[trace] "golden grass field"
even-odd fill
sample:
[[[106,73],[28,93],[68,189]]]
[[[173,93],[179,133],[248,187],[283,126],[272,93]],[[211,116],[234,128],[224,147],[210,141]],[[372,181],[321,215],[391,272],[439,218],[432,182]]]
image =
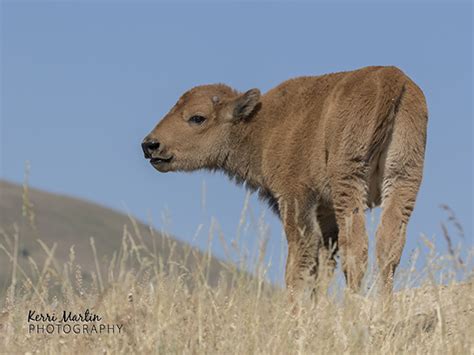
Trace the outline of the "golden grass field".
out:
[[[169,256],[170,263],[141,243],[143,237],[127,232],[122,237],[122,245],[105,272],[98,266],[99,261],[92,241],[91,250],[98,270],[89,281],[84,280],[73,247],[67,262],[62,264],[56,260],[53,247],[42,244],[45,260],[39,265],[31,257],[26,265],[18,263],[18,247],[21,236],[3,233],[0,238],[1,258],[9,257],[13,281],[1,299],[0,328],[0,353],[13,354],[86,354],[210,353],[215,354],[401,354],[474,354],[474,283],[470,259],[473,250],[463,253],[465,260],[460,260],[455,249],[447,255],[439,255],[432,240],[423,238],[428,253],[425,266],[400,270],[398,274],[398,289],[391,302],[382,303],[372,285],[375,275],[369,278],[363,296],[346,293],[344,285],[335,278],[331,283],[329,292],[318,295],[317,302],[302,301],[299,317],[291,312],[284,288],[267,283],[266,265],[258,264],[252,276],[224,263],[227,272],[215,288],[208,284],[209,263],[204,258],[189,271],[187,259],[196,257],[191,248],[180,263]],[[96,322],[76,322],[81,325],[121,325],[121,333],[84,334],[83,329],[79,334],[55,332],[51,334],[30,332],[30,325],[42,322],[28,321],[29,311],[61,315],[63,310],[82,313],[87,309],[103,319]]]

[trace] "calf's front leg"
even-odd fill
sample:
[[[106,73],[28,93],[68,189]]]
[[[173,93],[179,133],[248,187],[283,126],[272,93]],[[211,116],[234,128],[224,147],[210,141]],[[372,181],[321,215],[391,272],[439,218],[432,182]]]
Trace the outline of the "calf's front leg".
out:
[[[290,300],[293,303],[299,298],[305,295],[313,295],[315,291],[318,269],[318,255],[322,238],[321,231],[317,222],[315,210],[317,206],[312,206],[299,200],[281,200],[279,206],[282,221],[288,243],[288,253],[285,277],[287,287],[289,292]]]

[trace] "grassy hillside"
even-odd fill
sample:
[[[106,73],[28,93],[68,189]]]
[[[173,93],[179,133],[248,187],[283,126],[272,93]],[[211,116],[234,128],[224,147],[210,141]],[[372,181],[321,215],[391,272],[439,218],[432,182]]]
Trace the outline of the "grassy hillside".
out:
[[[231,265],[221,263],[185,245],[151,232],[143,225],[135,226],[123,215],[82,201],[31,190],[28,195],[35,206],[35,218],[26,208],[24,217],[20,212],[29,201],[22,201],[20,187],[2,182],[1,213],[3,226],[1,267],[6,287],[0,301],[0,353],[95,354],[203,353],[210,354],[400,354],[472,354],[474,350],[474,290],[472,263],[465,260],[461,263],[454,255],[439,255],[434,244],[426,240],[430,252],[421,268],[400,271],[401,285],[407,285],[390,299],[379,297],[370,283],[361,295],[350,294],[337,280],[327,280],[330,292],[322,286],[315,300],[302,298],[296,306],[289,304],[285,290],[269,285],[265,280],[265,265],[259,266],[255,275],[250,277]],[[63,312],[79,315],[91,314],[100,318],[84,320],[67,318],[61,321]],[[57,315],[58,319],[29,319],[31,312],[37,315]],[[92,234],[95,238],[96,254],[88,239]],[[34,239],[40,235],[46,242],[44,247]],[[22,221],[16,231],[11,224],[16,220]],[[76,244],[75,252],[70,251],[68,243]],[[131,232],[123,232],[123,224]],[[53,254],[51,250],[56,242],[57,246]],[[472,257],[472,250],[465,253]],[[219,272],[223,277],[217,281]]]
[[[91,273],[97,270],[90,240],[93,237],[100,270],[105,273],[114,254],[119,252],[124,240],[132,236],[142,243],[144,248],[156,253],[159,262],[164,263],[163,268],[168,268],[175,262],[182,262],[187,254],[186,266],[190,271],[205,257],[203,253],[169,237],[160,234],[141,223],[135,221],[123,214],[90,202],[29,188],[26,190],[21,186],[0,180],[0,244],[14,251],[15,236],[18,236],[18,262],[28,274],[32,275],[30,259],[42,265],[48,255],[44,248],[54,248],[54,259],[58,267],[68,260],[73,246],[76,264],[80,266],[84,278],[90,279]],[[11,282],[12,269],[11,260],[4,251],[0,250],[0,295]],[[220,273],[231,267],[213,258],[209,258],[209,272],[207,276],[211,285],[216,285]]]
[[[140,272],[132,272],[122,261],[108,276],[108,286],[102,288],[96,278],[90,286],[84,286],[81,276],[76,274],[73,260],[67,262],[61,271],[50,265],[39,283],[17,282],[9,291],[0,313],[0,345],[6,353],[91,354],[165,354],[169,353],[200,354],[400,354],[472,354],[474,349],[474,283],[468,279],[461,283],[454,282],[441,286],[427,279],[422,282],[422,288],[399,291],[391,301],[383,300],[373,294],[362,296],[346,293],[343,298],[319,293],[316,304],[303,299],[296,314],[289,304],[284,289],[270,289],[260,274],[255,278],[244,278],[235,273],[233,285],[224,282],[211,288],[203,276],[208,267],[205,260],[189,273],[192,283],[183,283],[181,265],[167,273],[147,262],[144,250],[134,253],[129,247],[120,258],[138,261]],[[45,314],[60,314],[64,311],[82,314],[87,310],[102,318],[91,322],[71,321],[64,322],[27,321],[30,310]],[[52,285],[56,285],[60,291],[51,296]],[[112,330],[92,332],[91,327]],[[434,271],[440,266],[433,264],[428,267]],[[70,331],[72,326],[77,327],[77,333]],[[43,329],[50,324],[51,333]]]

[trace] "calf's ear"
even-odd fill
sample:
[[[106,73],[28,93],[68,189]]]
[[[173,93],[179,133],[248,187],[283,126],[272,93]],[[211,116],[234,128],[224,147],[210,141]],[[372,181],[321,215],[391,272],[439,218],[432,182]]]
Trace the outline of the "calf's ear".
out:
[[[260,93],[259,89],[254,88],[240,95],[235,99],[230,102],[227,113],[227,119],[231,121],[236,121],[245,119],[254,111],[260,100]]]

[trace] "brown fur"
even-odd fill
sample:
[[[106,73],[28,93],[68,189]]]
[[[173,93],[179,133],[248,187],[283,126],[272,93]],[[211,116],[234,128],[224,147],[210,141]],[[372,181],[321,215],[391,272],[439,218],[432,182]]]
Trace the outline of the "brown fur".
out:
[[[286,272],[287,285],[291,292],[304,288],[309,282],[312,288],[323,269],[331,271],[335,264],[334,257],[338,248],[342,258],[342,264],[348,285],[354,290],[359,290],[367,265],[368,238],[365,226],[364,210],[381,204],[383,210],[376,236],[376,252],[383,289],[391,292],[394,272],[399,262],[405,241],[406,226],[414,206],[422,175],[426,137],[427,109],[423,92],[403,72],[394,67],[367,67],[355,71],[335,73],[316,77],[301,77],[286,81],[261,96],[258,90],[254,89],[242,94],[222,84],[195,87],[183,95],[172,109],[143,141],[160,143],[148,149],[148,158],[171,158],[170,162],[152,161],[158,171],[189,171],[199,169],[222,170],[237,181],[258,192],[268,202],[281,218],[288,241],[288,256]],[[202,124],[187,122],[195,114],[207,118]]]

